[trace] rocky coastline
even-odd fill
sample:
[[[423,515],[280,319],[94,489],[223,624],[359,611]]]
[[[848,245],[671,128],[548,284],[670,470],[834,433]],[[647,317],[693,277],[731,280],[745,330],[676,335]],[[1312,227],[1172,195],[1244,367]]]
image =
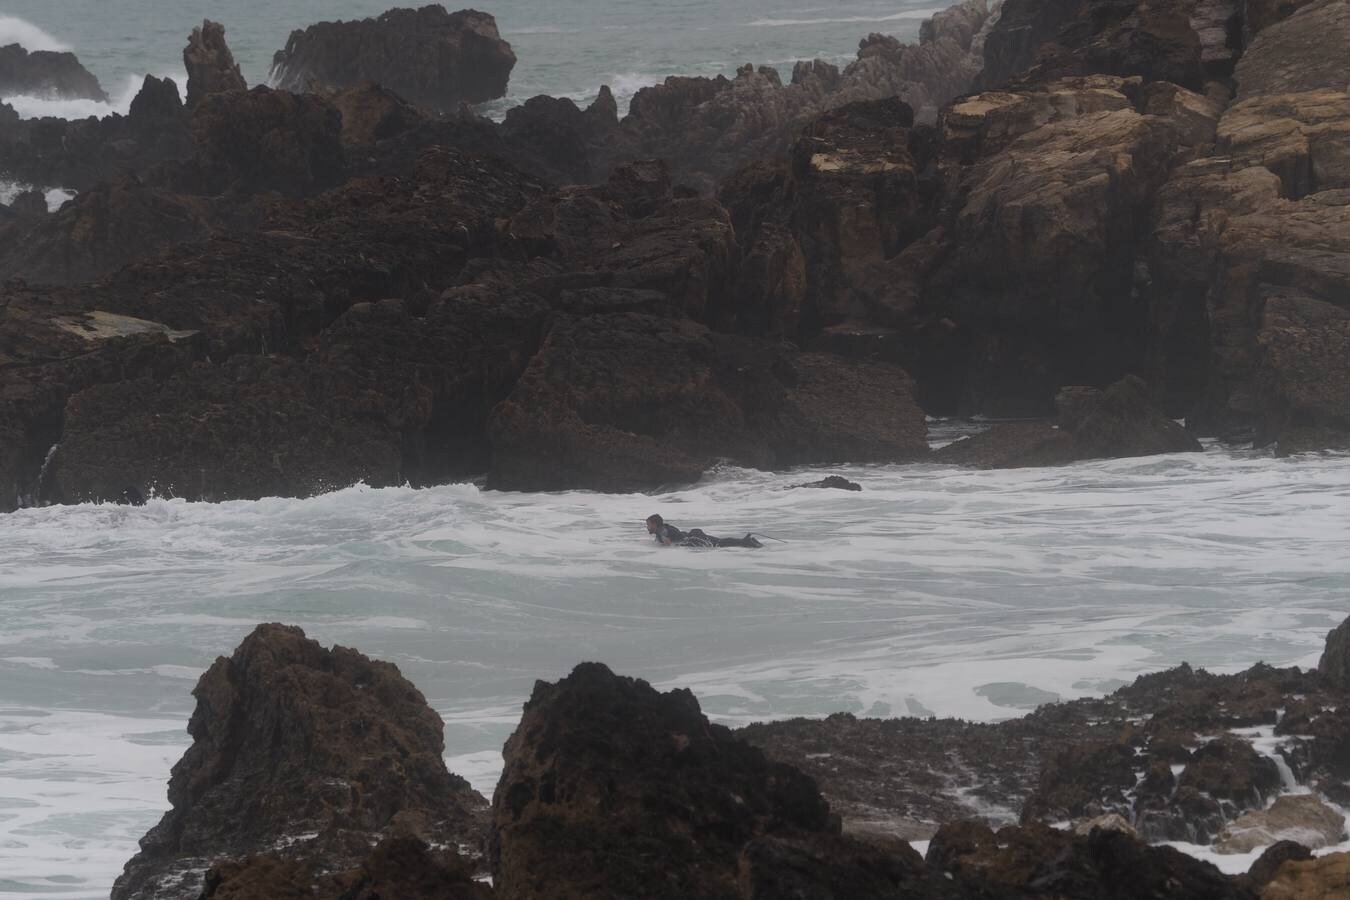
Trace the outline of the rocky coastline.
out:
[[[1276,669],[1260,664],[1236,675],[1214,675],[1185,666],[1144,676],[1106,697],[1043,705],[1026,717],[987,725],[948,719],[860,719],[848,714],[752,725],[735,731],[708,721],[690,690],[659,691],[597,663],[582,663],[558,683],[537,682],[503,754],[504,767],[491,802],[445,769],[440,719],[397,668],[343,647],[323,648],[294,626],[259,625],[228,658],[219,658],[196,684],[191,746],[171,772],[168,814],[147,834],[112,891],[113,900],[196,898],[542,898],[573,897],[840,898],[1237,898],[1333,897],[1350,888],[1350,852],[1312,853],[1344,842],[1350,786],[1350,624],[1349,620],[1330,633],[1317,670]],[[1160,841],[1179,841],[1254,856],[1250,872],[1231,876]]]
[[[148,78],[126,117],[28,121],[0,105],[0,171],[18,181],[79,192],[61,210],[44,213],[32,196],[0,221],[0,507],[115,500],[135,492],[205,500],[307,495],[356,483],[422,485],[480,476],[493,488],[641,490],[694,480],[715,460],[766,468],[859,461],[932,460],[999,467],[1196,449],[1195,437],[1254,442],[1286,453],[1350,448],[1350,104],[1341,63],[1350,20],[1345,3],[1191,0],[1165,8],[1137,0],[969,0],[925,22],[916,46],[870,35],[849,67],[802,62],[789,82],[749,65],[732,78],[675,78],[639,93],[622,120],[607,88],[590,107],[538,96],[493,123],[459,104],[485,95],[463,87],[469,69],[503,82],[514,56],[486,13],[407,12],[294,34],[278,64],[301,80],[282,88],[244,85],[220,24],[204,22],[185,47],[188,84]],[[1044,418],[929,456],[924,416]],[[390,70],[415,39],[436,44],[441,73]],[[362,48],[350,73],[325,70],[348,40]]]

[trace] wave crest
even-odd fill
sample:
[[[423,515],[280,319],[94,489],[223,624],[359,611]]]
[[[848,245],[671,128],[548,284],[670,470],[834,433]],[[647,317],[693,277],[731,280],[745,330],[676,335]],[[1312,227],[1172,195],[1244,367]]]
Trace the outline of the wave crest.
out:
[[[9,16],[0,16],[0,47],[16,43],[30,51],[50,51],[63,52],[71,49],[68,45],[64,44],[37,26],[20,18]]]

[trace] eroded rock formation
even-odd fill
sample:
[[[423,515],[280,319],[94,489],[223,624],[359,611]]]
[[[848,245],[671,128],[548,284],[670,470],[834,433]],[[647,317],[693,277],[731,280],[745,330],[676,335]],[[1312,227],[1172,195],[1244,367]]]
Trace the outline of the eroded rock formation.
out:
[[[30,51],[16,43],[0,47],[0,96],[27,95],[68,99],[86,99],[106,102],[108,98],[95,76],[88,72],[73,53],[44,50]]]
[[[446,771],[443,759],[443,723],[418,691],[392,666],[343,647],[323,648],[294,626],[261,625],[227,658],[220,658],[200,679],[193,693],[198,703],[188,728],[194,742],[174,769],[169,785],[170,812],[141,840],[141,852],[129,862],[112,890],[114,900],[196,898],[204,891],[206,868],[261,853],[275,852],[280,858],[269,869],[297,866],[327,872],[359,867],[373,844],[387,837],[409,836],[475,851],[487,802],[462,780]],[[217,891],[216,896],[262,896],[263,888]],[[216,886],[239,875],[226,878],[217,867]]]
[[[285,48],[274,55],[272,83],[283,90],[304,91],[347,88],[373,80],[417,105],[439,113],[454,112],[460,103],[478,103],[503,96],[516,58],[509,44],[500,38],[494,17],[471,9],[448,14],[441,5],[428,5],[418,9],[396,8],[371,19],[323,22],[292,32]]]

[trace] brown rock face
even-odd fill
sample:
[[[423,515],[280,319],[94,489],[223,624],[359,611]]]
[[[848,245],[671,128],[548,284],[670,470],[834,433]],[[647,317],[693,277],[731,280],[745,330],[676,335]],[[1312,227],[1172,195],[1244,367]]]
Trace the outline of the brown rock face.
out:
[[[394,667],[346,648],[324,649],[293,626],[261,625],[227,658],[220,658],[202,677],[194,691],[198,704],[188,727],[195,741],[174,769],[168,788],[172,808],[146,837],[112,890],[115,899],[199,897],[204,871],[212,863],[272,851],[327,872],[358,866],[377,839],[407,832],[443,844],[476,846],[485,800],[443,766],[443,724],[421,695]],[[277,862],[271,869],[295,869],[290,863]],[[293,870],[286,879],[303,881]]]
[[[1295,841],[1311,849],[1317,849],[1341,842],[1345,834],[1345,815],[1311,794],[1279,796],[1269,808],[1250,811],[1227,825],[1215,844],[1216,851],[1223,853],[1243,853],[1287,839]]]
[[[314,95],[299,95],[260,86],[248,91],[237,90],[205,95],[193,111],[191,135],[196,153],[194,162],[201,174],[201,193],[274,191],[301,196],[317,193],[341,183],[346,175],[341,139],[342,115],[327,101]]]
[[[761,342],[717,334],[693,322],[635,312],[556,319],[541,349],[511,395],[494,413],[491,428],[493,453],[489,484],[509,489],[586,489],[628,491],[650,484],[695,481],[719,456],[747,465],[768,466],[923,457],[927,452],[923,414],[913,402],[911,384],[902,369],[884,364],[851,363],[819,355],[785,352]]]
[[[968,90],[979,67],[978,37],[990,16],[987,0],[968,0],[924,23],[918,45],[902,44],[892,37],[874,34],[861,41],[856,59],[842,70],[821,60],[799,63],[786,86],[775,69],[745,65],[731,78],[670,77],[663,84],[638,91],[602,157],[611,164],[633,158],[656,157],[669,161],[677,181],[711,193],[723,178],[756,161],[785,157],[799,133],[813,119],[833,109],[853,104],[894,98],[914,111],[920,121],[932,123],[941,105]]]
[[[1341,690],[1350,690],[1350,617],[1328,634],[1326,647],[1318,665],[1318,671],[1322,678],[1330,685]]]
[[[1350,894],[1350,853],[1337,853],[1314,859],[1289,861],[1283,864],[1260,894],[1261,900],[1336,900]]]
[[[108,99],[95,76],[88,72],[72,52],[30,51],[16,43],[0,47],[0,96],[32,95],[43,96],[53,95],[65,99],[89,99],[103,102]]]
[[[820,798],[813,781],[787,765],[768,763],[761,752],[733,738],[726,728],[708,723],[691,692],[679,690],[660,695],[643,681],[615,676],[602,665],[587,662],[557,684],[537,683],[521,722],[504,749],[505,768],[494,798],[495,841],[492,862],[496,893],[505,898],[737,898],[741,848],[759,834],[828,832],[828,807]]]
[[[442,5],[428,5],[419,9],[393,8],[376,18],[353,21],[322,22],[291,33],[285,48],[274,56],[272,80],[277,87],[291,91],[348,88],[372,80],[418,106],[440,113],[454,112],[460,103],[478,103],[503,96],[516,58],[509,44],[501,39],[493,16],[470,9],[448,14]]]
[[[273,855],[260,855],[213,866],[207,873],[200,900],[376,900],[490,900],[494,895],[491,887],[473,879],[473,869],[451,849],[431,850],[425,842],[406,836],[383,839],[356,868],[344,871],[321,870],[313,859],[289,859]]]
[[[186,103],[188,107],[196,107],[207,95],[234,90],[246,90],[247,86],[225,40],[225,30],[221,24],[204,19],[202,26],[193,29],[183,53],[184,64],[188,75]]]
[[[928,866],[937,873],[947,873],[952,881],[970,891],[969,896],[981,896],[980,890],[990,891],[993,896],[1046,896],[1068,898],[1114,897],[1120,900],[1180,896],[1218,900],[1252,900],[1256,895],[1220,873],[1218,869],[1169,847],[1149,847],[1124,832],[1098,829],[1085,837],[1052,829],[1042,824],[1004,828],[995,832],[984,826],[968,822],[944,826],[932,839],[926,859]]]
[[[1185,0],[1162,4],[1145,0],[1009,0],[1003,5],[1001,18],[987,38],[984,69],[978,83],[982,89],[999,88],[1011,82],[1033,82],[1070,75],[1103,74],[1143,77],[1146,81],[1166,81],[1199,91],[1205,79],[1229,76],[1240,51],[1238,33],[1242,4],[1233,0]]]
[[[149,187],[134,176],[124,176],[81,193],[62,209],[33,225],[18,229],[12,241],[0,243],[0,274],[25,278],[30,283],[67,284],[89,281],[109,273],[135,259],[150,256],[170,244],[206,237],[213,217],[209,204],[197,198],[164,194]]]

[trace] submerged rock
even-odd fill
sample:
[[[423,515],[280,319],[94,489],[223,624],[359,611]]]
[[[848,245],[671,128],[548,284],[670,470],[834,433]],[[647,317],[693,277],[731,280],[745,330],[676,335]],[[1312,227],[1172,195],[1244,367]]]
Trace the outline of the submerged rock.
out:
[[[834,489],[857,492],[863,490],[860,485],[841,476],[833,475],[815,482],[801,484],[792,486],[798,488],[811,488]]]
[[[439,113],[454,112],[461,103],[479,103],[503,96],[516,58],[509,44],[500,37],[494,17],[471,9],[449,14],[441,5],[428,5],[418,9],[394,8],[376,18],[319,23],[291,33],[285,48],[274,55],[272,83],[280,89],[292,91],[339,90],[370,80],[394,91],[414,104]]]
[[[198,703],[188,727],[194,742],[173,770],[168,793],[172,808],[141,841],[141,850],[128,864],[112,890],[114,900],[198,898],[207,867],[267,852],[282,858],[266,867],[266,879],[305,880],[296,870],[336,871],[356,867],[378,840],[404,834],[451,846],[478,847],[487,802],[444,766],[443,722],[393,664],[371,660],[348,648],[324,649],[295,626],[259,625],[229,658],[219,658],[193,689]]]

